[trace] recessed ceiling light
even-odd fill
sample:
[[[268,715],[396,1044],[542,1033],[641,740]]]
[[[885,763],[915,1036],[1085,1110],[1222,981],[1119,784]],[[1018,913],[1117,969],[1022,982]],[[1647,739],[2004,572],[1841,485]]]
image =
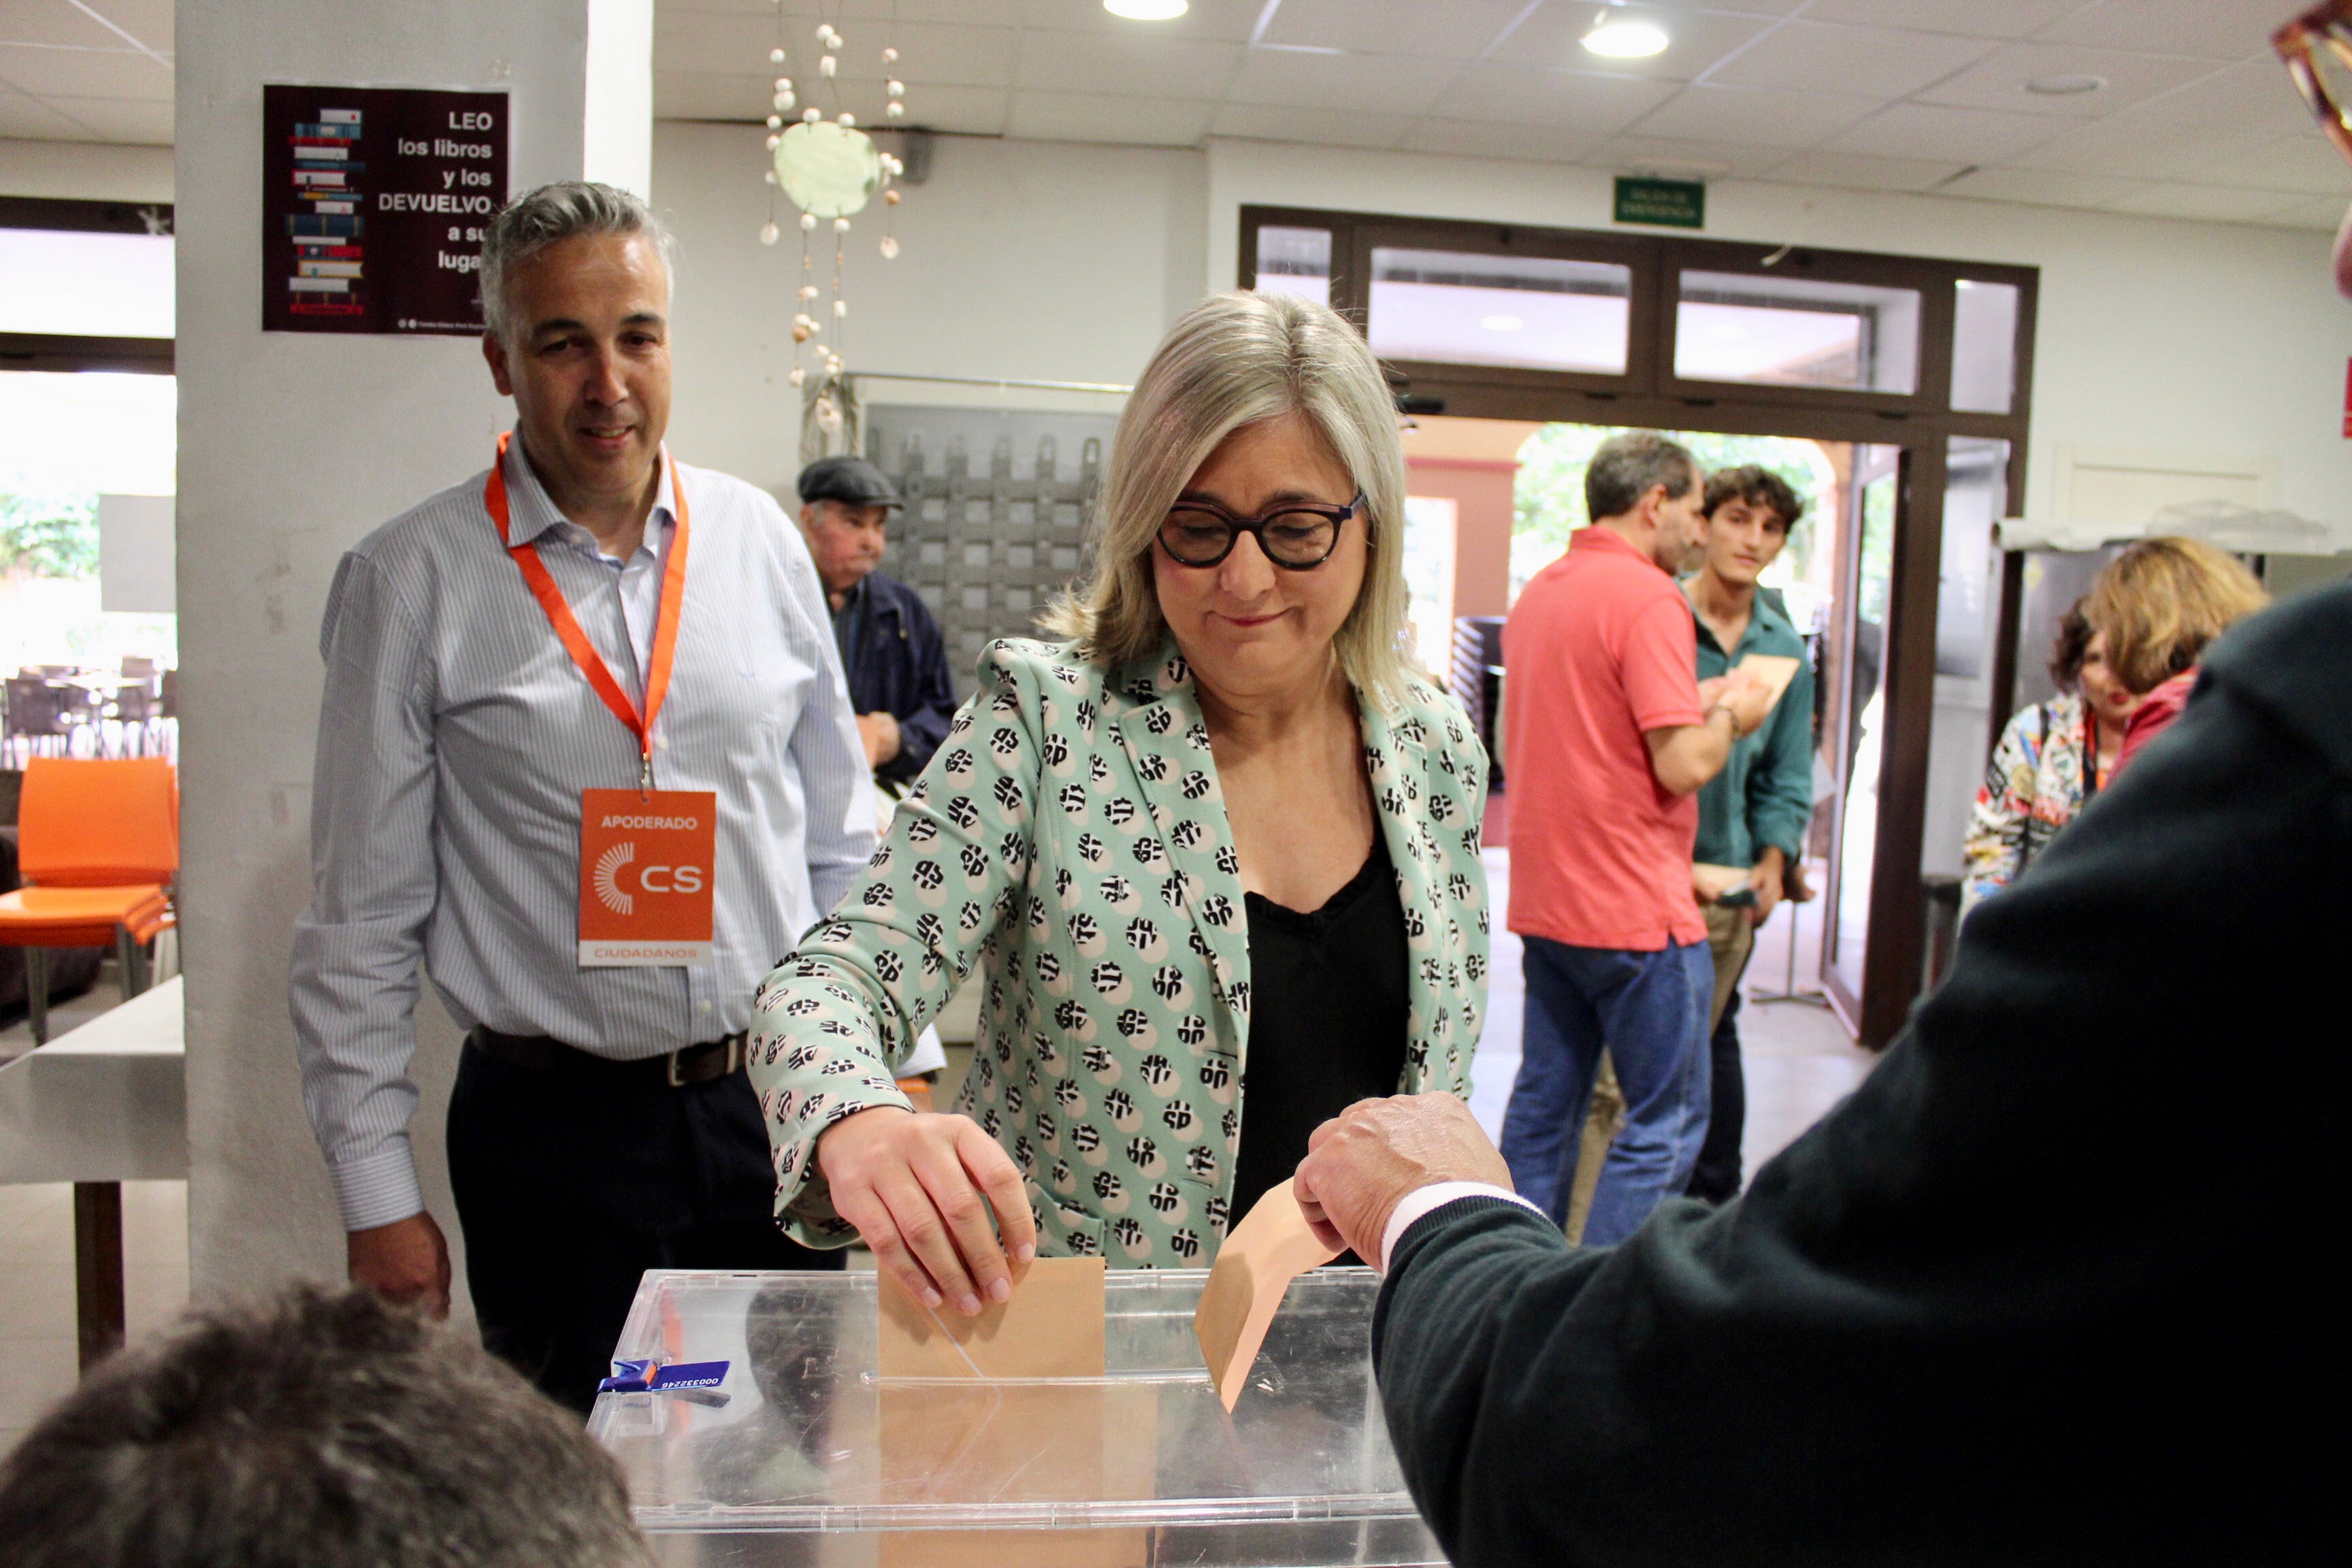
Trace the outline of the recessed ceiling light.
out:
[[[2095,74],[2080,73],[2052,75],[2030,79],[2024,85],[2028,92],[2044,96],[2068,96],[2095,92],[2108,86],[2106,79]]]
[[[1127,19],[1141,21],[1161,21],[1173,19],[1183,16],[1189,8],[1188,0],[1103,0],[1104,9],[1112,15]]]
[[[1480,324],[1483,329],[1493,331],[1514,331],[1522,330],[1524,322],[1521,318],[1506,314],[1496,314],[1482,318]]]
[[[1664,28],[1651,22],[1634,20],[1604,21],[1582,37],[1582,47],[1589,52],[1608,58],[1627,59],[1649,58],[1660,54],[1669,47],[1671,37]]]

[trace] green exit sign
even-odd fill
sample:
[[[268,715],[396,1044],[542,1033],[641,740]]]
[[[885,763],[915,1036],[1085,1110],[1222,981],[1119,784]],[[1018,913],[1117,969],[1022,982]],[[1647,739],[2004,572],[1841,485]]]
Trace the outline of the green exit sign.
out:
[[[1699,229],[1704,227],[1705,185],[1701,182],[1621,176],[1615,180],[1614,214],[1615,222]]]

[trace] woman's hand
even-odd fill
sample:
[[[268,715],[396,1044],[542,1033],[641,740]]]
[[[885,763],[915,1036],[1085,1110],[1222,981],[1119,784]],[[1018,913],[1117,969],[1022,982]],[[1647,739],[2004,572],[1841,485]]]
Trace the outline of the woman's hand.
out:
[[[930,1308],[950,1303],[969,1317],[978,1315],[986,1302],[1004,1302],[1035,1255],[1034,1227],[1020,1172],[1001,1146],[967,1116],[915,1113],[887,1105],[870,1109],[838,1121],[819,1137],[815,1156],[837,1212],[856,1226],[882,1269]]]

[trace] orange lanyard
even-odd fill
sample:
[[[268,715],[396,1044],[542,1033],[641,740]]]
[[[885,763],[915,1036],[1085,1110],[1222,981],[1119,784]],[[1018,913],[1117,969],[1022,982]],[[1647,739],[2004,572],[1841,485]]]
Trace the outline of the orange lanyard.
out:
[[[559,638],[606,707],[639,741],[642,761],[640,792],[652,789],[653,728],[669,686],[682,605],[688,537],[688,505],[674,466],[670,468],[675,509],[675,532],[669,547],[658,606],[644,712],[640,714],[586,635],[531,542],[506,546]],[[503,468],[511,437],[510,432],[499,436],[497,457],[486,485],[485,503],[503,544],[509,535],[509,510]],[[671,463],[665,447],[661,456],[666,466]]]

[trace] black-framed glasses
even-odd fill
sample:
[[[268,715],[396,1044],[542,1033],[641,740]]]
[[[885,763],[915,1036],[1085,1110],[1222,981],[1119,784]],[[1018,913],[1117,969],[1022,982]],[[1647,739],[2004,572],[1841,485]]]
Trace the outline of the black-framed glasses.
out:
[[[2271,42],[2324,131],[2342,156],[2352,163],[2352,0],[2328,0],[2276,29]]]
[[[1347,506],[1288,501],[1255,518],[1244,518],[1211,500],[1188,500],[1172,508],[1157,533],[1160,547],[1178,564],[1199,568],[1215,567],[1226,559],[1243,532],[1254,535],[1262,552],[1276,565],[1288,570],[1309,570],[1322,563],[1335,550],[1342,523],[1366,505],[1367,497],[1360,490]]]

